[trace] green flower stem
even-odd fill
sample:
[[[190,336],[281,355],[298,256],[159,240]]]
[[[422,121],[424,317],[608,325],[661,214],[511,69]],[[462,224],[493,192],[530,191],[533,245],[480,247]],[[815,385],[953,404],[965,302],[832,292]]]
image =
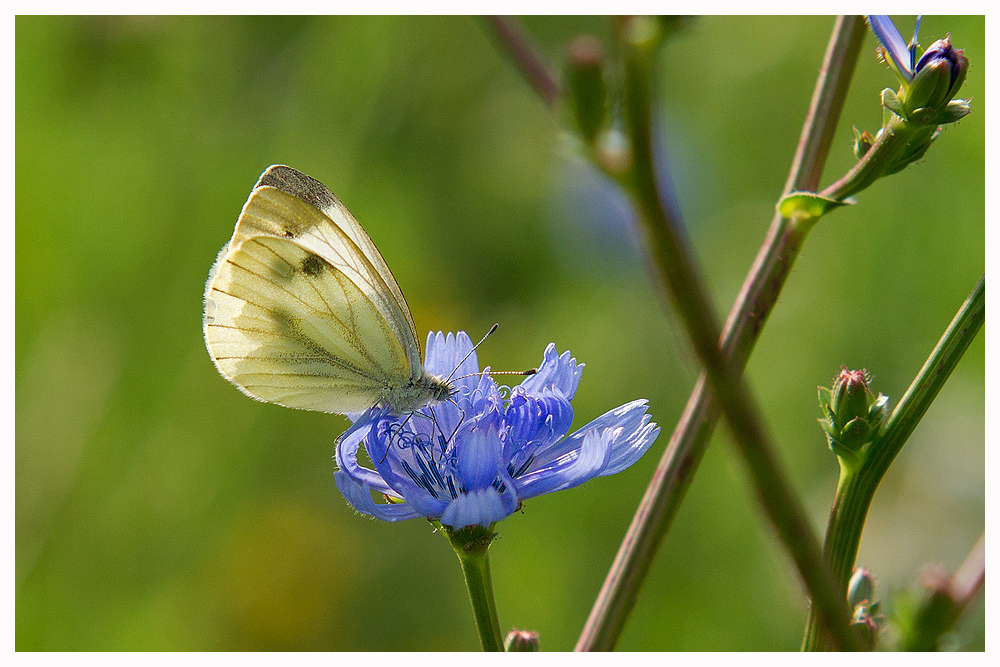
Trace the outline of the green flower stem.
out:
[[[466,582],[483,651],[504,651],[503,642],[494,597],[488,557],[488,548],[494,536],[492,529],[481,526],[472,526],[453,532],[445,531],[461,563]]]
[[[832,571],[837,578],[840,595],[846,596],[847,584],[853,571],[866,517],[877,487],[894,459],[925,413],[982,326],[985,318],[985,285],[982,277],[962,306],[905,394],[890,416],[881,435],[870,444],[866,458],[857,471],[841,478],[830,515],[824,550]],[[803,644],[803,650],[820,650],[826,645],[824,636],[819,632],[817,615],[811,612]]]
[[[576,646],[576,650],[610,650],[616,645],[650,568],[657,549],[669,529],[708,445],[714,425],[720,415],[718,404],[707,389],[707,377],[703,372],[696,385],[622,543]],[[866,32],[865,20],[859,16],[840,16],[835,24],[784,192],[816,189],[831,144]],[[810,226],[796,222],[777,214],[730,314],[723,332],[722,349],[733,363],[743,368],[789,273]]]
[[[626,52],[624,110],[633,156],[631,168],[618,179],[636,202],[642,232],[651,255],[648,261],[665,307],[670,308],[669,295],[682,316],[696,352],[704,365],[711,388],[725,414],[739,452],[743,458],[758,496],[780,539],[791,555],[807,588],[820,611],[824,624],[841,648],[854,648],[856,642],[849,625],[845,600],[838,596],[801,502],[792,490],[772,450],[756,405],[746,384],[718,346],[721,332],[677,216],[660,197],[653,157],[651,82],[655,80],[653,65],[658,43],[655,25],[648,19],[632,19],[623,25]]]
[[[868,152],[846,175],[820,192],[822,196],[837,200],[842,200],[866,188],[882,176],[892,172],[891,166],[904,152],[909,141],[928,138],[936,129],[938,125],[924,125],[910,122],[894,114],[890,114],[890,118]]]

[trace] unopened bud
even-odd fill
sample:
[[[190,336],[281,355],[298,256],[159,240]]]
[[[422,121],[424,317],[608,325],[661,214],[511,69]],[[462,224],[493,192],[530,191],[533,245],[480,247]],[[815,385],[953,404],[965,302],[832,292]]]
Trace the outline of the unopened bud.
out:
[[[863,448],[877,436],[884,424],[888,411],[888,397],[880,394],[876,399],[869,388],[870,377],[866,370],[854,371],[843,367],[830,388],[818,387],[819,397],[824,416],[819,421],[827,435],[830,447],[841,459],[856,462],[861,458]]]
[[[874,602],[875,579],[864,567],[855,569],[848,586],[848,593],[847,597],[848,605],[852,608],[866,602],[870,604]]]
[[[574,39],[569,48],[567,67],[567,76],[575,118],[580,131],[587,143],[593,144],[605,123],[607,113],[606,88],[603,76],[603,54],[600,40],[590,35],[580,35]]]
[[[514,629],[508,633],[504,643],[506,652],[539,652],[539,636],[537,632],[525,630]]]

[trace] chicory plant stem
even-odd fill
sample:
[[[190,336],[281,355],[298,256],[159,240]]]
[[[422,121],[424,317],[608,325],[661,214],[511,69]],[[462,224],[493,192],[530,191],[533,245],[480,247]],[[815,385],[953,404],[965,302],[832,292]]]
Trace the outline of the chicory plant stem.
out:
[[[981,278],[961,307],[905,394],[890,416],[881,433],[870,445],[865,461],[855,472],[842,476],[831,512],[824,549],[831,568],[838,581],[840,595],[846,595],[847,585],[853,571],[866,517],[877,487],[893,461],[982,327],[985,317],[985,279]],[[818,628],[818,618],[811,612],[803,644],[803,650],[822,650],[826,641]]]
[[[504,651],[503,639],[500,629],[489,565],[488,548],[494,536],[491,528],[480,526],[471,526],[460,530],[446,533],[461,563],[466,582],[483,651]]]
[[[619,550],[576,646],[576,650],[610,650],[616,645],[650,568],[657,549],[673,521],[707,447],[720,410],[707,386],[707,376],[703,373],[698,381]],[[813,190],[817,187],[867,29],[861,16],[841,16],[836,21],[784,193],[801,190]],[[735,368],[743,368],[789,273],[810,226],[776,214],[764,243],[732,309],[722,335],[722,349]]]
[[[677,215],[664,201],[657,180],[653,154],[651,85],[655,78],[653,66],[658,40],[647,19],[632,19],[624,24],[626,49],[624,111],[633,157],[631,168],[619,179],[631,193],[638,209],[641,228],[655,269],[654,276],[662,296],[669,294],[681,314],[696,352],[704,365],[710,385],[725,415],[738,450],[746,464],[759,499],[779,538],[789,552],[828,630],[839,648],[850,649],[857,644],[849,626],[845,599],[839,597],[802,504],[790,486],[778,460],[774,457],[769,439],[749,388],[718,346],[721,332]]]

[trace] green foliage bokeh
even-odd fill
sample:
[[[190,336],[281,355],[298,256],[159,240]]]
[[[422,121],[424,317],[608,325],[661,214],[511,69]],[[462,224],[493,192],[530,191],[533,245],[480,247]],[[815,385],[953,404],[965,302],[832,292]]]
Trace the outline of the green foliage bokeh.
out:
[[[346,419],[252,402],[216,374],[201,341],[202,296],[206,274],[259,173],[271,163],[285,162],[325,182],[344,200],[378,244],[408,299],[418,330],[465,330],[474,338],[500,322],[479,358],[497,370],[534,367],[550,340],[587,365],[575,403],[575,428],[625,401],[645,396],[663,433],[642,461],[618,475],[534,500],[500,525],[491,561],[502,626],[538,630],[544,651],[571,649],[696,377],[697,367],[674,317],[664,314],[644,274],[624,201],[574,155],[560,125],[496,51],[483,22],[468,17],[23,17],[16,18],[16,647],[21,650],[475,650],[478,642],[458,564],[447,542],[421,520],[388,525],[355,515],[334,487],[332,449]],[[816,390],[844,365],[871,370],[875,388],[897,401],[985,267],[984,18],[928,16],[922,25],[925,44],[947,32],[973,63],[961,96],[973,98],[973,114],[945,132],[923,161],[859,194],[859,204],[831,214],[812,232],[747,371],[785,465],[822,531],[838,472],[817,422]],[[663,49],[660,87],[664,141],[681,209],[720,314],[727,312],[765,234],[788,169],[832,23],[832,17],[708,17],[695,21]],[[742,469],[720,427],[619,645],[634,650],[797,649],[807,605],[793,569],[760,515]],[[913,581],[924,561],[956,568],[984,526],[984,343],[980,335],[894,466],[875,499],[858,560],[877,575],[882,596]],[[896,81],[874,57],[869,34],[823,182],[827,184],[851,166],[851,124],[875,132],[880,121],[878,93]],[[577,31],[610,34],[602,18],[534,17],[525,22],[555,63]],[[958,631],[973,647],[984,644],[982,605]]]

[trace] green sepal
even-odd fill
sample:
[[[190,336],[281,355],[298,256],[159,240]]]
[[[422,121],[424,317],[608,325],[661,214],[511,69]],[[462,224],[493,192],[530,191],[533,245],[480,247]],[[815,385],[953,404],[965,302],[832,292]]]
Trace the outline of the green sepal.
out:
[[[940,124],[948,124],[959,120],[970,113],[971,109],[968,100],[959,100],[951,100],[946,106],[944,110],[940,111],[937,121]]]
[[[833,420],[832,416],[826,408],[824,412],[828,415],[826,419],[820,418],[817,420],[826,434],[830,439],[834,439],[839,435],[839,431]]]
[[[874,143],[874,139],[870,133],[866,131],[861,131],[854,125],[853,130],[855,137],[853,147],[855,156],[859,160],[863,158],[871,148]]]
[[[839,441],[843,446],[848,448],[855,452],[859,451],[863,446],[871,440],[872,428],[864,418],[856,417],[848,422],[841,430]]]
[[[904,152],[898,159],[885,169],[884,175],[889,175],[897,173],[912,163],[923,158],[932,143],[939,137],[941,129],[940,126],[933,126],[933,130],[928,135],[927,131],[931,130],[931,126],[927,126],[922,130],[917,132],[911,141],[905,148]]]
[[[869,408],[868,421],[872,428],[872,436],[874,437],[880,434],[885,424],[888,419],[889,413],[888,405],[889,397],[880,393],[875,401]]]
[[[829,387],[819,386],[818,389],[819,399],[821,407],[825,410],[828,409],[833,400],[832,392]]]
[[[902,103],[894,91],[889,88],[885,88],[881,94],[881,99],[883,107],[894,113],[902,118],[906,119],[906,113]]]
[[[815,193],[805,192],[793,192],[781,199],[777,205],[778,213],[787,218],[799,217],[812,218],[820,218],[829,211],[844,205],[856,203],[851,199],[837,200],[825,197]]]
[[[833,439],[829,439],[829,447],[839,460],[842,467],[846,467],[850,469],[856,470],[864,459],[864,452],[854,450]]]
[[[929,107],[922,107],[912,110],[908,116],[908,120],[913,123],[923,125],[936,125],[940,114],[940,112],[933,108]]]

